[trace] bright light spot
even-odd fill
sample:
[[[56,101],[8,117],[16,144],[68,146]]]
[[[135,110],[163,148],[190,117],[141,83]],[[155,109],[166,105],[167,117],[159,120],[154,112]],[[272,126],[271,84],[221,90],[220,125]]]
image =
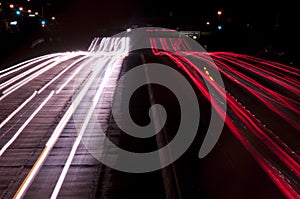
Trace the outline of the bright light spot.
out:
[[[195,35],[193,35],[193,39],[197,39],[197,36]]]
[[[20,7],[19,10],[22,11],[23,11],[23,7]]]
[[[17,25],[19,23],[16,21],[12,21],[11,20],[10,25]]]
[[[14,5],[12,4],[11,3],[9,7],[11,8],[14,8]]]
[[[33,12],[29,9],[28,12],[29,13]]]
[[[218,11],[217,14],[220,15],[222,14],[222,11]]]
[[[50,19],[54,20],[57,18],[53,17]]]
[[[127,32],[130,32],[131,30],[131,28],[129,28],[128,27]]]
[[[35,11],[35,15],[38,15],[40,13],[36,12]]]
[[[45,26],[45,24],[42,24],[43,29]]]
[[[21,13],[18,9],[16,12],[17,15],[20,15]]]
[[[220,25],[218,25],[218,30],[221,30],[222,28],[222,26]]]
[[[29,17],[35,17],[35,15],[33,14],[29,14]]]
[[[42,25],[45,25],[46,23],[45,19],[44,21],[43,19],[41,22]]]
[[[210,24],[209,20],[207,23],[206,21],[206,25],[210,25]]]

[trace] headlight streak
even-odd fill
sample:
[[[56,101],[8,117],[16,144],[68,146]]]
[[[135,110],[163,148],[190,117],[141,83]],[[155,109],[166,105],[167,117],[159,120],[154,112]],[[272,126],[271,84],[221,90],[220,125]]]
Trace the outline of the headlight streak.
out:
[[[126,50],[128,43],[128,37],[120,44],[124,45],[123,52],[118,52],[114,57],[112,53],[102,52],[98,51],[96,54],[98,57],[98,61],[100,64],[92,70],[92,74],[82,88],[58,124],[49,139],[45,145],[43,152],[41,153],[39,157],[14,196],[14,199],[23,198],[39,171],[43,165],[44,161],[46,160],[52,149],[58,140],[62,132],[77,108],[92,85],[95,79],[100,72],[106,69],[104,79],[99,88],[92,102],[91,112],[93,111],[95,106],[97,102],[97,98],[100,97],[104,87],[107,82],[109,77],[113,71],[113,67],[109,68],[109,64],[105,63],[110,59],[110,62],[114,62],[113,59],[123,57],[129,53]],[[60,178],[51,198],[56,198],[62,185],[64,179],[73,158],[75,154],[76,150],[84,132],[85,128],[89,120],[85,121],[82,132],[78,134],[76,139],[73,145],[71,153],[70,153]],[[114,39],[113,41],[108,41],[108,43],[112,42],[116,44]],[[103,47],[107,49],[108,45],[106,45]],[[101,60],[102,57],[105,61]],[[80,70],[79,68],[76,72]]]
[[[288,117],[281,107],[300,116],[299,102],[295,98],[300,96],[299,80],[300,70],[289,66],[245,55],[235,53],[221,52],[205,53],[193,52],[185,38],[169,39],[157,38],[159,39],[150,39],[153,54],[158,56],[163,55],[167,56],[183,71],[188,75],[205,98],[209,101],[216,112],[221,116],[226,114],[216,96],[211,96],[206,86],[207,83],[227,101],[230,113],[224,119],[226,124],[235,137],[239,140],[270,178],[288,198],[295,198],[300,197],[300,193],[294,178],[288,176],[289,172],[295,174],[296,178],[300,180],[300,156],[273,132],[264,125],[262,121],[253,114],[227,90],[224,95],[221,87],[213,79],[213,71],[217,70],[229,80],[241,87],[250,94],[254,96],[270,110],[278,115],[298,132],[300,128],[300,123]],[[31,100],[64,74],[67,70],[86,59],[90,59],[80,64],[72,74],[55,93],[59,94],[86,65],[101,59],[101,67],[97,66],[92,69],[91,75],[78,94],[72,104],[59,122],[45,146],[43,151],[13,198],[22,198],[35,178],[70,119],[83,99],[83,97],[90,88],[97,74],[105,68],[104,64],[111,65],[110,59],[127,55],[128,39],[114,37],[110,38],[103,38],[99,44],[100,38],[95,38],[88,48],[89,52],[63,53],[52,54],[35,58],[0,71],[0,79],[20,70],[25,69],[39,62],[46,61],[0,84],[0,89],[13,85],[4,91],[0,101],[33,79],[62,62],[83,55],[63,70],[49,82],[43,86],[40,90],[36,91],[0,123],[0,129],[24,107]],[[107,67],[103,80],[98,89],[89,109],[85,120],[74,142],[70,153],[57,183],[52,193],[51,199],[57,198],[67,173],[83,135],[89,123],[90,118],[101,95],[109,76],[113,72],[113,67]],[[53,95],[53,91],[32,114],[0,151],[0,157],[17,138]],[[233,68],[240,68],[271,82],[276,86],[286,89],[293,97],[286,96],[243,73]],[[281,161],[278,165],[264,149],[257,146],[260,142]],[[199,59],[205,62],[208,66],[199,68],[188,57]],[[290,171],[284,171],[286,166]],[[235,121],[237,118],[242,124]]]
[[[27,99],[16,109],[4,120],[2,121],[0,125],[0,129],[15,115],[29,102],[36,96],[37,92],[36,90],[31,96]]]
[[[99,63],[99,61],[96,61],[102,58],[100,65],[101,65],[107,62],[108,58],[106,58],[100,54],[97,55],[97,57],[94,53],[93,55],[90,55],[88,60],[81,64],[80,65],[64,83],[56,90],[56,94],[59,94],[74,78],[84,67],[90,64],[97,63]],[[95,65],[93,71],[97,65]]]
[[[94,51],[97,44],[100,38],[99,37],[95,37],[97,38],[94,38],[89,47],[88,50],[90,52]]]
[[[89,124],[90,120],[102,93],[104,88],[108,82],[109,78],[114,70],[116,64],[115,63],[121,58],[113,58],[116,60],[113,60],[109,63],[107,65],[112,67],[107,67],[106,71],[105,72],[104,77],[100,85],[97,90],[87,114],[79,132],[74,142],[70,153],[62,171],[60,176],[52,193],[51,198],[51,199],[55,199],[57,198],[61,188],[64,180],[71,165],[73,159],[75,155],[77,149],[79,145],[87,127]]]
[[[18,137],[26,127],[31,121],[39,112],[49,100],[53,95],[54,91],[52,91],[48,96],[40,105],[30,116],[23,124],[10,140],[1,148],[0,153],[0,158],[3,154],[7,149]]]
[[[246,109],[232,96],[228,93],[226,96],[231,111],[242,121],[249,131],[264,143],[290,170],[299,180],[300,174],[299,155],[291,149],[268,129],[250,112]],[[297,189],[297,185],[290,181],[288,176],[282,172],[279,166],[271,160],[265,157],[263,153],[245,136],[242,129],[236,125],[230,115],[227,115],[225,122],[232,132],[252,155],[269,176],[272,180],[287,197],[300,197]],[[213,58],[215,54],[191,52],[170,53],[169,51],[178,50],[178,45],[168,46],[166,40],[159,39],[160,44],[165,51],[160,51],[157,47],[158,45],[155,39],[151,39],[150,42],[153,48],[153,53],[156,55],[166,55],[176,63],[178,67],[188,74],[200,91],[211,103],[218,113],[222,112],[214,101],[210,99],[209,94],[203,83],[202,79],[196,76],[201,76],[202,78],[207,80],[207,76],[195,66],[184,56],[194,56],[207,62],[212,68],[214,64],[209,64],[209,56],[211,54]],[[271,100],[274,102],[283,104],[287,108],[299,114],[299,111],[295,105],[297,102],[258,84],[253,80],[242,74],[237,74],[237,71],[230,71],[245,79],[250,83],[253,84],[270,95],[270,97],[251,88],[247,87],[229,74],[224,71],[221,66],[226,64],[216,58],[212,60],[217,63],[218,69],[222,74],[229,76],[232,80],[248,89],[251,92],[258,96],[259,99],[272,110],[284,118],[289,121],[289,123],[297,129],[299,129],[297,123],[291,120],[267,101],[267,100]],[[291,92],[298,91],[298,89],[287,84],[283,86],[291,91]],[[209,82],[217,89],[218,85],[213,82]],[[268,79],[272,80],[276,83],[280,83],[275,78],[275,80],[269,77]],[[282,103],[285,99],[289,102]],[[231,68],[228,64],[226,68]],[[187,67],[191,67],[193,69],[187,69]],[[281,68],[277,67],[275,68],[278,70]],[[276,99],[278,96],[280,100]],[[295,103],[294,105],[290,103]]]
[[[3,89],[8,86],[16,82],[17,81],[18,81],[24,77],[25,77],[30,74],[50,64],[51,63],[52,63],[59,59],[59,57],[54,57],[56,58],[53,58],[42,63],[22,73],[17,75],[18,76],[15,76],[7,81],[1,84],[0,85],[0,89]]]
[[[2,100],[9,95],[24,85],[31,81],[45,72],[56,66],[62,62],[63,62],[75,57],[80,56],[81,53],[76,53],[69,55],[65,56],[62,58],[58,60],[53,63],[50,64],[38,71],[23,79],[12,86],[8,88],[2,92],[4,94],[0,97],[0,101]]]
[[[23,198],[39,171],[40,170],[51,151],[58,139],[63,130],[82,100],[84,96],[92,84],[95,77],[96,77],[96,73],[93,73],[93,74],[89,79],[80,92],[74,101],[67,110],[53,132],[51,136],[45,145],[44,149],[26,177],[23,182],[14,196],[14,199],[16,199]]]
[[[36,63],[47,60],[47,59],[59,56],[64,54],[66,53],[56,53],[52,54],[46,55],[43,56],[34,58],[23,62],[10,67],[6,69],[0,71],[0,73],[3,73],[0,75],[0,79],[12,73],[17,72],[20,70],[21,70]]]
[[[84,56],[80,58],[72,63],[57,75],[50,81],[38,91],[38,95],[39,94],[44,90],[51,84],[59,78],[67,71],[74,66],[82,61],[88,57],[90,56],[87,55],[85,56]]]
[[[71,55],[75,53],[67,52],[65,53],[58,53],[52,54],[38,58],[33,59],[28,61],[30,63],[24,62],[26,64],[22,66],[3,74],[0,77],[4,77],[11,74],[11,73],[18,72],[18,71],[33,65],[36,63],[41,62],[43,61],[44,62],[40,64],[23,72],[12,78],[7,81],[0,84],[0,89],[2,89],[17,81],[33,72],[38,70],[44,67],[48,64],[50,64],[50,63],[64,58],[64,56]],[[88,53],[83,52],[76,52],[76,54],[78,53],[78,57],[80,55],[85,55]],[[14,67],[19,66],[22,64],[18,64],[12,68],[16,68]],[[46,60],[49,59],[51,60]]]

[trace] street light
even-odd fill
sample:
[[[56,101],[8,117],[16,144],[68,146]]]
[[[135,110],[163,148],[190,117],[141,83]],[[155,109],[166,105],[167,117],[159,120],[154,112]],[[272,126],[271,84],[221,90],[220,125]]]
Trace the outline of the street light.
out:
[[[13,9],[14,7],[13,3],[12,5],[11,3],[9,7]]]
[[[217,12],[219,24],[221,22],[221,18],[222,12],[223,11],[219,10]]]

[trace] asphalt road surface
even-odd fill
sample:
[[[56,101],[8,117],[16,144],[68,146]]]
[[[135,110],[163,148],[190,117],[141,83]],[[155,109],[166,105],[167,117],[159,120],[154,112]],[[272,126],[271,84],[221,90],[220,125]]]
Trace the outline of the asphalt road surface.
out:
[[[300,198],[300,192],[300,99],[300,72],[297,68],[245,55],[228,52],[195,52],[189,37],[172,38],[168,32],[159,32],[160,37],[143,37],[149,48],[131,50],[133,40],[128,37],[95,38],[87,51],[54,53],[35,58],[7,68],[0,71],[0,198],[163,198]],[[155,83],[156,78],[162,76],[164,80],[173,81],[172,85],[178,92],[183,94],[182,98],[186,103],[192,104],[193,99],[175,74],[180,74],[190,84],[199,105],[188,112],[187,122],[196,121],[197,132],[188,149],[177,159],[162,169],[145,172],[128,172],[117,169],[110,165],[120,165],[124,160],[120,154],[108,144],[108,140],[121,148],[138,153],[151,152],[168,145],[176,136],[176,132],[180,129],[184,111],[179,100],[170,87]],[[140,126],[146,126],[152,122],[159,126],[162,120],[151,106],[158,103],[164,107],[168,118],[156,134],[144,139],[134,137],[120,127],[118,122],[129,125],[133,122]],[[216,133],[216,143],[208,155],[199,159],[199,150],[210,133]],[[177,73],[151,75],[154,66],[149,64],[163,65]],[[139,86],[128,101],[126,97],[129,88],[140,80],[151,83]],[[145,65],[138,77],[125,76],[131,71]],[[207,131],[212,127],[223,124],[219,136],[217,131]],[[162,163],[170,158],[161,153],[156,159]],[[200,118],[192,119],[194,110],[200,110]],[[99,154],[111,163],[105,163],[97,158]],[[130,111],[129,116],[121,107],[125,107]],[[94,140],[98,140],[96,145],[90,145]],[[174,156],[172,147],[168,153]],[[138,164],[138,159],[129,164]],[[159,30],[149,30],[148,34]],[[146,132],[140,130],[141,137]]]

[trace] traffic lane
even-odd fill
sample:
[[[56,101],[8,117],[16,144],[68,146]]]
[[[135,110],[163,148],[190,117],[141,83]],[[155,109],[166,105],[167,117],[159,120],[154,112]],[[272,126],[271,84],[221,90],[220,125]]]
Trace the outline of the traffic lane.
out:
[[[27,99],[36,91],[40,89],[55,77],[56,77],[58,73],[66,67],[74,61],[75,60],[68,60],[60,64],[58,64],[54,67],[37,76],[37,77],[33,76],[32,78],[26,77],[25,77],[20,80],[26,80],[22,83],[23,82],[18,82],[15,84],[11,85],[7,88],[4,89],[10,89],[11,93],[2,94],[1,98],[2,97],[7,96],[1,100],[1,107],[0,105],[1,114],[0,116],[2,121],[14,110]],[[15,86],[19,83],[19,87]],[[20,89],[24,86],[25,89]],[[5,105],[10,105],[8,106],[3,106]],[[2,91],[3,92],[6,90]]]
[[[284,143],[295,151],[299,151],[299,146],[297,142],[299,135],[299,128],[297,128],[296,124],[300,117],[299,113],[297,113],[297,108],[296,93],[294,93],[290,90],[286,89],[282,92],[279,84],[275,84],[272,80],[276,77],[270,75],[268,79],[263,76],[255,74],[249,72],[251,69],[249,64],[248,67],[247,76],[243,77],[244,73],[241,75],[237,74],[229,75],[222,71],[223,80],[227,90],[243,107],[249,111],[269,129],[273,132],[274,136],[278,136]],[[223,58],[214,59],[221,70],[225,64],[218,62]],[[240,68],[237,64],[231,62],[230,66],[234,69],[237,67]],[[252,70],[255,66],[252,65]],[[276,87],[278,89],[272,89]],[[294,96],[291,99],[290,96]],[[247,81],[246,77],[249,78]]]
[[[37,65],[38,66],[40,66],[44,63],[47,62],[49,63],[55,60],[57,58],[67,53],[52,53],[54,54],[50,54],[34,58],[22,62],[11,66],[7,66],[2,70],[0,70],[0,84],[1,84],[10,79],[18,75],[23,74],[25,75],[30,73],[29,71],[33,72],[33,71],[38,69]]]
[[[85,124],[81,124],[86,121],[87,111],[93,110],[93,98],[99,90],[102,92],[102,88],[107,84],[110,75],[120,59],[119,57],[117,60],[105,60],[107,61],[100,60],[96,62],[96,64],[91,64],[91,66],[96,66],[91,68],[91,76],[90,74],[85,78],[81,77],[79,82],[76,81],[80,88],[76,93],[71,104],[70,103],[68,109],[51,135],[43,151],[39,158],[19,189],[16,195],[20,196],[27,195],[32,197],[36,197],[36,192],[31,190],[37,190],[41,184],[35,182],[36,178],[34,173],[37,172],[38,178],[41,170],[45,169],[44,161],[48,159],[49,155],[53,152],[52,150],[56,145],[58,140],[62,140],[63,146],[66,146],[66,150],[70,149],[70,142],[72,145],[72,149],[68,156],[62,171],[60,170],[60,174],[51,176],[55,181],[59,177],[54,189],[48,186],[48,189],[40,192],[46,195],[53,197],[58,197],[56,196],[62,193],[60,191],[63,186],[69,186],[69,184],[65,185],[63,184],[67,177],[71,168],[71,164],[76,154],[81,138],[81,128],[85,128]],[[65,126],[69,123],[72,115],[73,115],[73,119],[70,123],[74,123],[76,128],[73,128],[73,141],[70,139],[65,139],[61,134],[63,133]],[[84,184],[72,181],[73,187],[78,186],[77,188],[83,190],[79,185],[86,185]],[[84,162],[88,159],[84,156],[79,156],[83,165],[83,169],[85,166]],[[77,173],[80,177],[80,169],[77,169],[78,173]],[[40,179],[44,179],[46,176],[40,176]],[[57,159],[65,159],[65,157],[63,156]],[[91,178],[90,178],[92,183],[96,182]],[[73,192],[68,191],[67,194],[72,194]],[[48,184],[44,180],[43,185]],[[101,65],[97,65],[99,61],[101,62]],[[75,83],[74,87],[79,87]],[[98,164],[94,166],[98,169]],[[86,191],[81,193],[85,195]],[[62,169],[59,165],[58,169]],[[88,152],[87,155],[91,156]],[[74,179],[74,176],[70,177]],[[26,192],[28,188],[29,192]],[[55,163],[55,158],[53,160]]]
[[[70,90],[62,92],[64,94],[56,96],[50,100],[50,105],[46,107],[44,113],[42,110],[41,116],[33,118],[33,122],[28,125],[25,129],[20,136],[20,138],[16,140],[16,149],[11,151],[4,154],[7,157],[14,157],[16,154],[19,158],[15,161],[12,158],[6,161],[8,159],[3,159],[3,166],[7,169],[3,169],[3,176],[10,172],[11,169],[15,171],[14,167],[18,167],[18,171],[14,177],[10,178],[6,177],[6,181],[3,193],[8,192],[12,197],[18,187],[29,171],[29,168],[34,164],[34,160],[36,160],[41,152],[41,148],[46,141],[47,135],[49,138],[49,130],[53,129],[64,111],[65,107],[67,106],[69,101],[72,97],[74,91],[76,91],[76,87],[70,86]],[[50,91],[44,91],[38,96],[44,96],[44,93]],[[22,147],[22,153],[19,153],[18,147]],[[87,73],[83,72],[80,76],[88,75]],[[31,112],[35,111],[28,108],[26,111]],[[10,167],[5,167],[8,164],[12,164],[12,168]],[[30,140],[27,142],[27,138]],[[16,181],[13,180],[16,179]]]
[[[234,163],[234,167],[239,169],[239,174],[237,171],[233,170],[231,164],[223,165],[218,170],[220,171],[220,175],[216,176],[212,176],[208,183],[217,182],[221,181],[219,178],[223,179],[222,176],[235,176],[231,179],[226,179],[226,184],[224,189],[222,187],[218,188],[222,194],[216,196],[216,198],[222,195],[230,196],[232,194],[236,192],[227,186],[226,185],[233,183],[240,182],[239,188],[244,189],[235,198],[251,198],[251,192],[253,197],[254,194],[260,195],[271,196],[275,193],[280,193],[278,189],[257,163],[250,155],[243,145],[239,144],[236,146],[236,150],[231,150],[228,147],[229,144],[216,155],[217,159],[223,160],[225,159],[229,159],[229,161]],[[178,167],[180,171],[179,174],[180,177],[185,176],[196,176],[192,173],[199,173],[198,168],[191,169],[192,161],[198,164],[193,165],[202,165],[202,162],[197,163],[197,157],[198,153],[188,155],[185,157],[189,160],[183,163],[177,163],[180,165]],[[201,119],[210,116],[209,108],[206,108],[212,106],[207,102],[203,103],[203,96],[199,99],[202,99],[200,105],[201,115]],[[197,185],[206,180],[208,180],[201,177],[193,181],[183,179],[178,182],[192,182],[186,184],[179,187],[186,187],[190,186],[196,189],[200,188]],[[236,138],[228,133],[227,134],[231,135],[225,137],[228,143],[233,143],[232,138],[236,143]],[[194,195],[206,196],[206,194],[210,195],[211,189],[200,193]],[[214,173],[214,170],[210,170],[212,166],[207,165],[203,168]],[[267,189],[263,192],[253,191],[254,190],[260,190],[261,185]],[[199,149],[199,145],[203,139],[195,139],[195,142],[198,142],[198,151]],[[188,188],[188,191],[183,191],[182,193],[186,194],[194,192]],[[218,161],[214,160],[216,161],[210,164],[214,165],[215,164],[220,165],[220,162],[216,163]],[[202,135],[206,133],[204,128],[204,132],[198,132],[198,134]],[[200,127],[209,125],[204,123],[204,124],[200,124]],[[156,95],[159,96],[163,96],[162,92]],[[171,138],[174,132],[169,132]],[[176,68],[176,64],[172,63],[173,67]],[[192,194],[187,197],[193,198]],[[251,182],[251,186],[249,186],[248,182]],[[249,164],[252,167],[248,167]],[[205,119],[201,120],[204,122]],[[183,157],[186,156],[184,153]],[[243,155],[247,154],[248,156]],[[177,164],[175,161],[175,165]]]
[[[1,158],[1,168],[4,168],[1,174],[6,181],[6,185],[2,193],[5,193],[8,197],[12,198],[18,189],[24,179],[41,153],[44,145],[50,135],[50,131],[54,128],[55,123],[60,116],[60,114],[63,110],[63,106],[58,110],[52,110],[51,104],[42,109],[32,120],[26,127],[18,137],[6,151]],[[10,173],[12,169],[14,171],[16,167],[18,169],[17,173],[13,176],[5,175]],[[54,96],[51,102],[55,102],[55,98],[59,100],[59,96]]]
[[[103,165],[99,177],[99,181],[95,198],[107,198],[111,199],[124,198],[165,198],[165,193],[162,175],[160,170],[152,172],[140,173],[130,173],[117,170]],[[155,138],[146,139],[138,139],[128,135],[128,134],[120,129],[117,125],[109,110],[110,115],[108,117],[109,124],[106,133],[106,139],[108,139],[121,148],[129,151],[142,152],[149,151],[157,149]],[[135,121],[139,124],[149,121],[147,117],[148,115],[147,105],[149,101],[149,97],[147,87],[145,86],[139,90],[132,97],[129,104],[125,104],[125,101],[121,99],[113,98],[115,104],[122,107],[129,107],[133,121]],[[124,59],[120,76],[121,77],[126,74],[126,72],[138,65],[142,64],[141,54],[132,53]],[[112,161],[116,159],[116,164],[119,164],[117,154],[109,148],[104,148],[105,154],[111,157]],[[125,79],[124,84],[120,85],[121,91],[124,92],[123,88],[132,83],[131,79]],[[110,105],[104,104],[105,108],[109,108]],[[147,114],[140,114],[141,112],[145,113],[145,109]],[[113,88],[108,88],[109,92]],[[98,118],[101,120],[102,116]],[[118,110],[116,113],[120,113]]]
[[[26,194],[26,198],[36,198],[41,196],[47,197],[51,197],[51,196],[60,176],[72,149],[74,142],[77,137],[80,130],[79,128],[82,124],[85,118],[89,108],[92,101],[91,100],[95,94],[98,86],[103,78],[102,76],[105,69],[104,67],[96,77],[96,81],[93,83],[84,97],[76,111],[75,116],[69,121],[50,153],[33,182],[28,190]],[[69,173],[70,170],[67,171],[68,175],[72,175],[71,178],[77,177],[84,176],[91,180],[91,184],[95,182],[94,178],[92,174],[87,177],[88,170],[84,172],[85,174],[81,176],[81,166],[84,168],[89,165],[97,170],[99,162],[94,160],[94,158],[87,151],[83,156],[79,155],[82,165],[78,165],[72,161],[72,168],[78,166],[76,175],[74,173],[70,174]],[[67,181],[68,185],[63,186],[71,186],[76,187],[77,191],[69,191],[66,193],[70,196],[74,193],[76,194],[72,196],[78,196],[78,191],[83,191],[79,196],[85,195],[85,189],[79,189],[78,184],[83,184],[89,187],[90,185],[87,180],[80,179],[80,182],[74,181]],[[93,173],[96,171],[91,168],[91,172]],[[86,148],[82,147],[80,151]],[[76,82],[80,85],[82,83]],[[89,155],[89,158],[85,157]],[[90,192],[86,190],[89,193]]]

